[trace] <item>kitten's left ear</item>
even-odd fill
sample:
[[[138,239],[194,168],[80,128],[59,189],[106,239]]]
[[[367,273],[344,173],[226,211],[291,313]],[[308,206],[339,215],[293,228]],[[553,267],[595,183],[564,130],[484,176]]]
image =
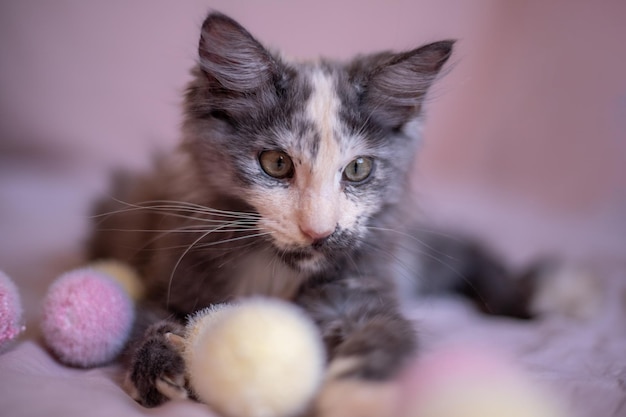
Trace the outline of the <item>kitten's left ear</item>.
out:
[[[361,103],[367,113],[379,124],[392,128],[400,127],[418,115],[421,109],[425,95],[443,66],[451,55],[454,41],[448,40],[430,44],[407,52],[395,54],[385,53],[361,58],[354,61],[349,70],[353,81],[361,91]]]
[[[210,14],[203,23],[199,45],[199,66],[202,85],[201,93],[207,95],[201,100],[202,106],[209,107],[209,113],[217,117],[233,121],[242,118],[249,118],[270,109],[277,104],[278,97],[286,87],[288,78],[286,70],[280,59],[272,54],[243,27],[230,17],[215,12]],[[196,94],[198,90],[190,89],[188,94]]]
[[[220,13],[214,12],[209,15],[203,23],[199,45],[200,66],[203,71],[223,88],[236,92],[250,92],[261,88],[278,76],[279,66],[275,58],[244,28],[238,23],[229,17]]]

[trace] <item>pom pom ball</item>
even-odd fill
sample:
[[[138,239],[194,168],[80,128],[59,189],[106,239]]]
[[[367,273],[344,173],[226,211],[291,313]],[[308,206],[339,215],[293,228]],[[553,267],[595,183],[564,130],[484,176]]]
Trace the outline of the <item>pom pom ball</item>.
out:
[[[253,298],[234,305],[221,305],[203,310],[189,321],[184,351],[191,386],[198,398],[222,414],[229,417],[287,417],[296,415],[306,409],[321,384],[325,363],[324,347],[317,328],[308,316],[295,306],[283,301]]]
[[[113,259],[106,259],[96,261],[90,264],[90,267],[107,275],[114,279],[123,287],[125,291],[135,302],[141,300],[144,295],[145,289],[141,282],[138,273],[131,267],[127,264]]]
[[[22,317],[22,309],[21,302],[17,288],[10,278],[0,270],[0,348],[3,348],[9,342],[14,339],[25,329],[21,323]]]
[[[399,397],[405,400],[405,413],[399,413],[404,417],[562,417],[566,416],[560,404],[532,381],[528,375],[496,352],[491,352],[487,349],[475,349],[464,347],[442,350],[420,360],[416,369],[409,376],[409,380]]]
[[[47,345],[63,363],[74,366],[87,367],[100,365],[110,361],[121,351],[129,336],[134,320],[134,308],[132,300],[119,283],[106,274],[95,269],[87,267],[68,272],[60,276],[50,287],[44,301],[43,311],[42,332]]]

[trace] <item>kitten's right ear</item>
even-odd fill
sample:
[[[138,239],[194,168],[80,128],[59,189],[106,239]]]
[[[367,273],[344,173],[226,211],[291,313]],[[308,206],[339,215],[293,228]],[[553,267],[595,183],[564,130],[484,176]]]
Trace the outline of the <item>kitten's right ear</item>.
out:
[[[214,87],[239,93],[246,93],[256,91],[279,76],[279,65],[274,57],[244,28],[238,23],[229,17],[220,13],[213,12],[203,22],[199,47],[200,67]]]
[[[384,126],[399,128],[420,114],[425,96],[444,64],[451,55],[454,41],[449,40],[434,43],[403,53],[384,53],[362,57],[355,60],[350,68],[351,78],[361,96],[361,105],[374,121]]]

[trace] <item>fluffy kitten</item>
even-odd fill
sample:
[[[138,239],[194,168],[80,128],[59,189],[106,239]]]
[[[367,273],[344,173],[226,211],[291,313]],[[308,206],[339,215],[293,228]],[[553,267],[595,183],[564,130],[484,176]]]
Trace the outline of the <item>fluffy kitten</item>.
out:
[[[357,58],[346,63],[323,60],[312,62],[288,62],[265,48],[238,24],[224,15],[213,13],[204,21],[199,44],[199,61],[186,94],[182,145],[177,151],[161,159],[148,177],[131,180],[122,177],[118,182],[120,204],[107,203],[98,208],[103,215],[92,241],[92,257],[116,257],[139,267],[149,292],[143,318],[152,325],[134,341],[129,363],[129,378],[135,398],[146,406],[155,406],[172,397],[185,397],[184,363],[167,334],[180,334],[185,316],[209,305],[252,295],[274,296],[290,300],[304,308],[319,325],[332,363],[342,363],[341,377],[388,379],[416,349],[413,326],[400,314],[392,278],[394,253],[407,228],[412,209],[406,185],[420,137],[423,98],[450,55],[453,41],[442,41],[403,53],[386,52]]]

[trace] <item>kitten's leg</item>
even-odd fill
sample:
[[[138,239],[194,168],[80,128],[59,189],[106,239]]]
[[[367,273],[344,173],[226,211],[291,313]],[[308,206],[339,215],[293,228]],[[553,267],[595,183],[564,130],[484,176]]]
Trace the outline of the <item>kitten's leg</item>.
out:
[[[149,326],[142,335],[130,345],[125,355],[127,372],[124,384],[127,391],[136,401],[147,407],[153,407],[161,404],[169,400],[189,398],[189,393],[187,387],[185,364],[181,353],[182,347],[181,341],[185,330],[183,324],[172,320],[161,320]]]
[[[319,326],[331,360],[335,362],[349,362],[354,365],[347,367],[340,373],[345,376],[354,376],[376,380],[386,379],[394,374],[406,360],[414,353],[416,346],[416,338],[412,324],[400,314],[397,302],[388,287],[383,289],[381,284],[359,278],[338,281],[312,284],[302,290],[296,302],[305,309]]]
[[[303,289],[297,300],[298,304],[306,309],[319,326],[330,357],[327,379],[315,407],[315,416],[351,416],[386,415],[382,410],[391,410],[394,404],[390,403],[392,388],[391,380],[416,350],[416,337],[412,324],[400,314],[397,303],[390,291],[390,287],[383,287],[379,282],[358,279],[313,284]]]

